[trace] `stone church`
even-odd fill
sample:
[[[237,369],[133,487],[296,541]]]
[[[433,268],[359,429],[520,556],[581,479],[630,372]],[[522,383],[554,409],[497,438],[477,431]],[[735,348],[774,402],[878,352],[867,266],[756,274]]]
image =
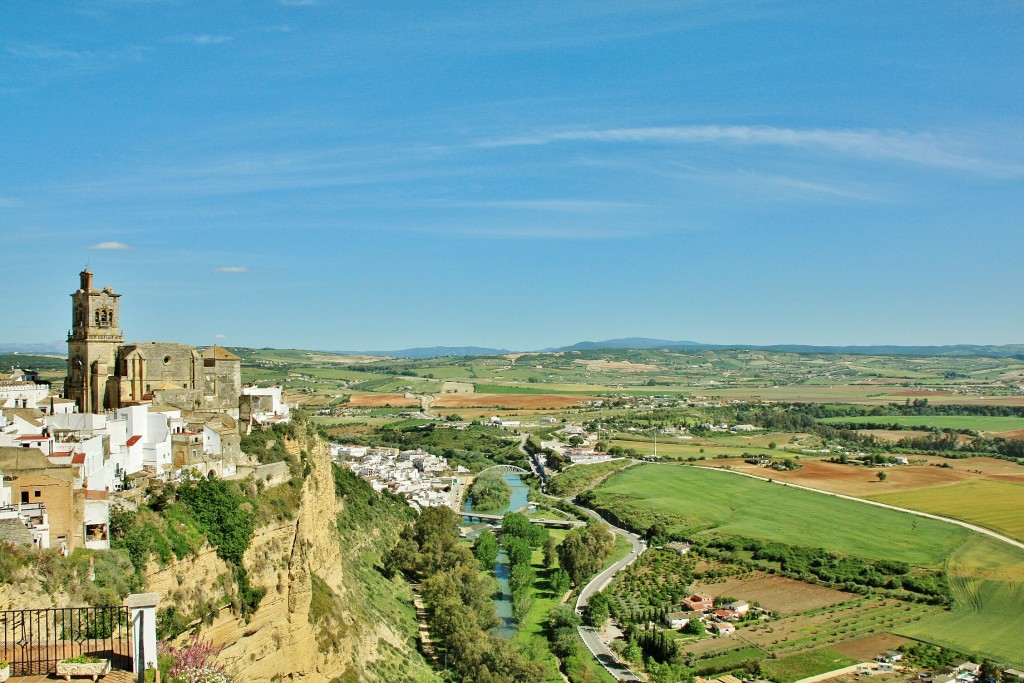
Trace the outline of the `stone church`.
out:
[[[74,400],[82,413],[100,413],[132,405],[155,404],[178,408],[198,418],[226,415],[237,421],[242,390],[239,357],[216,345],[201,351],[189,345],[167,342],[125,343],[120,327],[119,300],[121,296],[108,287],[94,289],[92,272],[87,269],[80,272],[80,288],[72,294],[72,327],[68,335],[68,373],[65,383],[65,397]]]

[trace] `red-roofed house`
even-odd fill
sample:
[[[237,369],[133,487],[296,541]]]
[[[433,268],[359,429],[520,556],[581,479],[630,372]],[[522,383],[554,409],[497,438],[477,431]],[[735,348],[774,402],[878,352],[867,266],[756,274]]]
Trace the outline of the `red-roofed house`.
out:
[[[682,602],[683,606],[690,610],[703,611],[714,608],[714,601],[711,595],[694,594],[683,599]]]

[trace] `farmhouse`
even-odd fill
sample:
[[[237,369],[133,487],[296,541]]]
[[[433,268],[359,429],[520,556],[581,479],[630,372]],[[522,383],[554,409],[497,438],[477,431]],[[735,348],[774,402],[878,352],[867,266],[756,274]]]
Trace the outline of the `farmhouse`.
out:
[[[691,620],[700,618],[701,613],[697,611],[684,611],[680,612],[667,613],[664,617],[664,622],[667,627],[674,630],[683,629]]]
[[[685,598],[681,601],[683,606],[690,610],[702,612],[713,608],[714,604],[713,597],[709,595],[695,594]]]
[[[736,613],[737,615],[741,615],[749,611],[749,603],[745,601],[733,601],[725,605],[725,609],[729,610]]]
[[[732,624],[728,622],[714,622],[710,624],[711,629],[721,636],[726,636],[733,635],[737,628]]]

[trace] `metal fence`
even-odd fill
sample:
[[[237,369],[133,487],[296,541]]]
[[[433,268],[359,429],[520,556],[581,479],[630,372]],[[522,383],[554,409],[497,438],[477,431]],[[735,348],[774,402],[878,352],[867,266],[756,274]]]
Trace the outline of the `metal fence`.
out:
[[[87,655],[111,660],[112,669],[131,671],[131,616],[128,606],[48,609],[0,611],[0,658],[10,662],[12,676],[44,675],[55,671],[57,662],[62,659]]]

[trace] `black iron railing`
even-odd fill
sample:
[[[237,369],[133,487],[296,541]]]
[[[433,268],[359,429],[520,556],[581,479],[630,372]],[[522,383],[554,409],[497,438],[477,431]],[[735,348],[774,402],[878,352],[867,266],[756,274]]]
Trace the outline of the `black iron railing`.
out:
[[[10,662],[12,676],[42,675],[54,672],[58,661],[65,658],[87,655],[111,660],[112,669],[132,671],[130,608],[118,606],[0,611],[0,658]]]

